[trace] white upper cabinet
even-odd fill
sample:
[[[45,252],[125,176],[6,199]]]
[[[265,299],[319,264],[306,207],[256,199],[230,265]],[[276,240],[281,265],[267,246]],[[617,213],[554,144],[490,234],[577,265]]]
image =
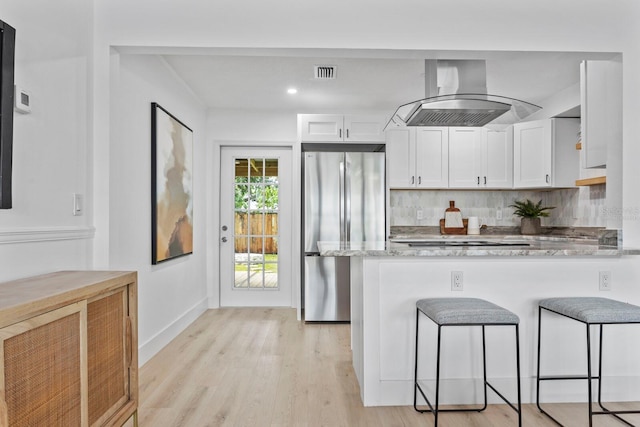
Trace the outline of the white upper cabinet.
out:
[[[581,82],[581,109],[582,165],[586,168],[605,168],[607,160],[607,146],[621,140],[622,132],[621,117],[622,113],[621,68],[619,63],[612,61],[583,61],[580,68]]]
[[[546,119],[515,124],[513,128],[513,141],[514,158],[513,162],[514,180],[514,188],[575,187],[575,181],[579,176],[579,156],[575,148],[580,123],[579,119]]]
[[[481,187],[483,171],[482,158],[482,128],[466,127],[451,127],[449,130],[449,188],[477,188]]]
[[[449,132],[447,127],[429,127],[427,128],[403,128],[391,129],[386,132],[386,147],[388,171],[389,188],[448,188],[448,158]]]
[[[452,127],[449,131],[449,188],[511,188],[513,183],[513,142],[511,129],[498,131],[484,128],[464,127]]]
[[[480,178],[480,187],[487,188],[513,188],[513,129],[509,128],[506,130],[499,130],[482,129],[482,148],[481,152],[483,169]]]
[[[448,169],[449,161],[448,156],[449,148],[449,128],[445,127],[426,127],[416,129],[416,152],[415,156],[416,166],[416,188],[448,188]]]
[[[415,152],[416,148],[415,133],[415,129],[409,128],[390,129],[386,133],[386,152],[389,188],[408,188],[415,187],[416,181],[416,159]]]
[[[335,142],[339,141],[362,142],[384,142],[385,136],[383,131],[385,123],[383,118],[375,116],[312,114],[300,115],[301,139],[304,142]]]

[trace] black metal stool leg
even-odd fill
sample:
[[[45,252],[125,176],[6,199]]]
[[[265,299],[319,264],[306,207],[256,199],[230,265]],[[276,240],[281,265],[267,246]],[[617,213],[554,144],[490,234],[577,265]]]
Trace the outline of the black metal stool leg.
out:
[[[414,398],[413,402],[414,408],[418,412],[417,403],[417,392],[418,386],[417,382],[418,364],[418,351],[419,339],[418,341],[419,333],[419,311],[420,310],[416,309],[416,326],[415,349],[414,372]]]
[[[598,378],[598,404],[603,411],[598,414],[604,413],[603,412],[613,416],[623,423],[630,426],[634,427],[634,425],[629,422],[621,417],[617,413],[613,413],[602,404],[601,396],[602,392],[602,384],[603,380],[602,371],[602,360],[603,338],[603,324],[599,324],[599,352],[598,375],[593,378]],[[630,413],[638,413],[638,411],[630,411]]]
[[[587,367],[588,399],[589,427],[592,427],[592,418],[593,414],[592,401],[592,383],[591,360],[591,354],[590,331],[590,324],[586,324],[586,329],[587,351]]]
[[[522,425],[522,419],[521,396],[521,390],[520,367],[520,362],[519,329],[519,325],[515,325],[516,345],[516,356],[517,378],[517,387],[518,411],[517,409],[518,417],[518,423],[519,427],[523,426]]]
[[[438,325],[437,350],[436,376],[435,404],[434,412],[435,422],[434,427],[437,427],[438,423],[439,403],[439,391],[440,369],[441,343],[441,330],[442,326]]]
[[[485,331],[485,327],[486,326],[482,325],[482,347],[483,369],[483,378],[484,400],[484,406],[477,412],[480,412],[486,409],[488,400],[487,399],[487,378],[486,355],[486,348]]]
[[[434,412],[434,409],[426,395],[421,388],[418,383],[417,374],[418,376],[418,361],[419,357],[418,353],[419,343],[419,319],[420,311],[418,308],[416,311],[416,330],[415,351],[414,374],[414,409],[418,412],[422,413],[427,412]],[[417,406],[417,392],[419,391],[429,408],[428,410],[424,409],[419,409]]]
[[[542,316],[543,308],[539,305],[538,322],[538,331],[537,366],[536,389],[536,404],[540,412],[547,416],[553,421],[560,426],[562,426],[562,424],[541,407],[540,400],[540,391],[541,377],[540,373],[541,369],[541,361],[542,321]]]

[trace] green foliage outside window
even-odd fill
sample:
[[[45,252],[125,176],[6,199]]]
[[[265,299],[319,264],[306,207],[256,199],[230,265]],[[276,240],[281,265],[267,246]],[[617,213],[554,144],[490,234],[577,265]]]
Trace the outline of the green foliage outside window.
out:
[[[236,177],[235,186],[235,210],[257,210],[276,211],[278,208],[278,189],[277,177],[250,177]]]

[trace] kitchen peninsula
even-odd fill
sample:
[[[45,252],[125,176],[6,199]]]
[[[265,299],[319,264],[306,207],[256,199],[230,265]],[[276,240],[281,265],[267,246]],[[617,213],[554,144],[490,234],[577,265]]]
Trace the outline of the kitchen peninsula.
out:
[[[348,256],[351,264],[351,335],[354,368],[360,385],[361,397],[365,406],[410,405],[413,401],[413,362],[415,347],[415,301],[427,297],[477,297],[487,299],[516,313],[521,319],[522,402],[533,402],[535,394],[535,361],[538,299],[557,296],[602,296],[638,304],[640,300],[631,265],[640,251],[623,249],[616,244],[606,246],[607,239],[519,236],[461,236],[451,237],[431,236],[397,241],[349,243],[318,242],[321,256]],[[481,345],[480,329],[452,328],[443,337],[442,403],[474,403],[481,398],[482,359],[476,356]],[[606,379],[604,400],[640,400],[640,375],[633,360],[640,360],[640,345],[628,339],[605,342],[604,354],[625,354],[624,364],[614,366],[615,375]],[[504,340],[503,331],[487,332],[487,373],[502,390],[515,390],[515,364],[511,340]],[[574,326],[553,318],[558,335],[550,337],[549,352],[553,347],[551,370],[580,374],[586,368],[572,363],[584,348],[583,328],[561,337],[562,331]],[[421,340],[420,354],[425,358],[418,376],[429,388],[435,377],[435,352],[429,344],[435,341],[435,328],[426,327],[420,332],[431,337]],[[586,383],[574,380],[550,395],[548,400],[557,402],[586,401]],[[611,291],[599,291],[599,272],[612,270],[617,272]],[[462,290],[452,290],[452,276],[454,272],[462,277]]]

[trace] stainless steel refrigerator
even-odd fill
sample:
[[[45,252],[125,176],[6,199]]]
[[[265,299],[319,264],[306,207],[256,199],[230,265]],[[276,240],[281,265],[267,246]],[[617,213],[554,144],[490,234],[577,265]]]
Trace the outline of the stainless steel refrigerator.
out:
[[[306,143],[303,147],[304,189],[304,313],[305,321],[350,321],[350,265],[348,257],[320,257],[317,245],[317,241],[350,242],[385,240],[385,160],[384,145],[353,145],[338,147]],[[320,148],[343,148],[341,152],[309,151]]]

